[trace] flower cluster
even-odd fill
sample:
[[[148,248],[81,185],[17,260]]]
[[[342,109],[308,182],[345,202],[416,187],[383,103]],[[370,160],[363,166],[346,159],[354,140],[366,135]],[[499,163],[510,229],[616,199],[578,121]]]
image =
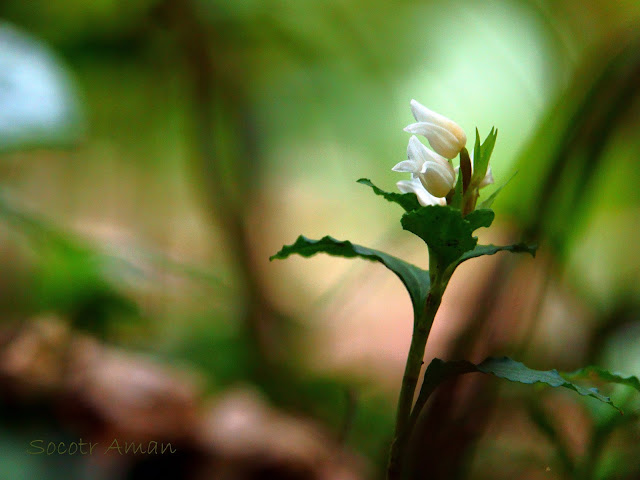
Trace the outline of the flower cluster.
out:
[[[408,159],[399,163],[393,167],[394,171],[412,173],[412,179],[397,182],[398,189],[403,193],[415,193],[421,205],[445,205],[447,195],[454,189],[459,168],[454,169],[452,161],[465,147],[467,140],[464,130],[453,121],[425,107],[415,100],[411,100],[411,108],[413,115],[417,122],[406,127],[405,131],[413,134],[409,140],[407,155]],[[493,183],[493,177],[489,169],[479,188]],[[425,136],[433,150],[428,149],[414,134]]]

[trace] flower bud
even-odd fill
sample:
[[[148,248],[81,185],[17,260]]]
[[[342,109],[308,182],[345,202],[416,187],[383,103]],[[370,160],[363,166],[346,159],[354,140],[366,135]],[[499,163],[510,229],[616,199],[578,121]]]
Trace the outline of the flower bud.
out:
[[[467,139],[465,133],[460,126],[451,120],[425,107],[415,100],[411,100],[411,106],[412,112],[417,122],[406,127],[404,130],[410,133],[423,135],[427,138],[432,148],[439,154],[448,159],[453,159],[461,150],[466,144]]]

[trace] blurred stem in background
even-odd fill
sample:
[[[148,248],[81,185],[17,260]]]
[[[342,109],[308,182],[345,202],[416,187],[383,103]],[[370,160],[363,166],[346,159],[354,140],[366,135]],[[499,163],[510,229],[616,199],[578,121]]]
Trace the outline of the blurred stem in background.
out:
[[[197,166],[208,205],[208,210],[221,227],[225,247],[229,252],[238,273],[238,281],[244,290],[244,320],[248,336],[256,355],[256,373],[261,374],[273,368],[279,359],[279,348],[276,336],[283,317],[266,295],[251,255],[256,240],[251,238],[247,228],[246,216],[255,198],[256,186],[260,185],[261,171],[261,150],[258,146],[259,138],[248,94],[243,88],[243,82],[232,77],[233,73],[249,76],[250,72],[231,72],[216,63],[210,47],[212,43],[208,31],[200,20],[195,4],[188,0],[164,0],[156,8],[163,21],[175,35],[180,57],[175,62],[184,64],[191,87],[191,103],[196,146]],[[230,148],[229,158],[225,158],[220,145],[219,125],[215,124],[217,111],[224,118],[236,140]]]
[[[585,210],[598,204],[592,196],[596,196],[594,181],[604,172],[603,155],[613,136],[629,123],[632,109],[638,107],[634,102],[640,93],[640,37],[635,30],[622,32],[604,45],[596,56],[598,61],[589,58],[589,63],[577,71],[574,84],[569,87],[558,104],[541,124],[542,128],[535,136],[520,162],[524,175],[535,175],[540,177],[540,182],[532,183],[533,199],[519,205],[528,208],[524,230],[531,237],[539,237],[543,235],[553,241],[551,245],[557,254],[564,255],[568,249],[570,237],[568,233],[578,228],[585,215]],[[537,173],[531,172],[532,158],[541,154],[548,164]]]

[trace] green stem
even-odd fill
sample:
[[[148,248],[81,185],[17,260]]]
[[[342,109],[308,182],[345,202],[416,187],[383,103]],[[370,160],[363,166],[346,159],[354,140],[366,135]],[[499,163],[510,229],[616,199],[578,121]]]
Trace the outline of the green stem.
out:
[[[404,459],[412,428],[410,420],[415,392],[421,369],[428,336],[436,314],[441,302],[446,282],[443,282],[434,262],[430,261],[430,266],[435,272],[432,278],[431,288],[426,300],[424,307],[421,312],[414,312],[414,328],[401,388],[398,404],[395,433],[390,452],[387,474],[387,480],[397,480],[401,478]]]
[[[465,193],[463,197],[462,204],[462,213],[463,217],[475,210],[476,205],[478,197],[478,189],[472,185]]]

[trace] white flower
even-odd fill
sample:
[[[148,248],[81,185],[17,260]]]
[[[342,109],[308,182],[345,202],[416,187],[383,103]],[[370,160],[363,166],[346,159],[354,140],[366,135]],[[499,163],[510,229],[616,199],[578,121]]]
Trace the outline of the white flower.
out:
[[[438,205],[446,205],[446,200],[443,198],[439,198],[432,195],[425,189],[418,178],[413,178],[410,180],[406,180],[398,181],[396,185],[400,192],[405,193],[415,193],[421,206]]]
[[[410,138],[407,150],[408,159],[395,165],[392,170],[399,172],[407,172],[412,173],[412,178],[417,178],[428,192],[435,197],[445,197],[455,185],[455,173],[453,167],[445,158],[430,150],[421,143],[415,135]]]
[[[448,159],[452,159],[465,147],[467,139],[465,133],[461,127],[451,120],[425,107],[415,100],[411,100],[411,110],[417,122],[407,126],[404,130],[410,133],[423,135],[427,138],[432,148],[439,154]]]

